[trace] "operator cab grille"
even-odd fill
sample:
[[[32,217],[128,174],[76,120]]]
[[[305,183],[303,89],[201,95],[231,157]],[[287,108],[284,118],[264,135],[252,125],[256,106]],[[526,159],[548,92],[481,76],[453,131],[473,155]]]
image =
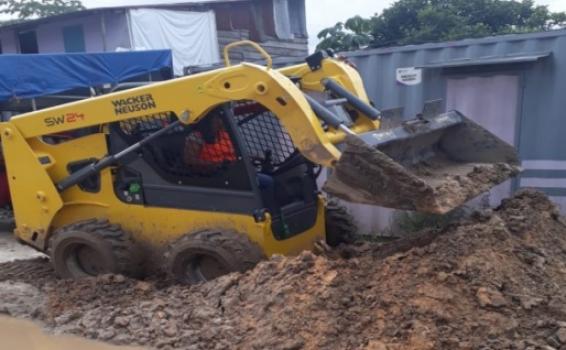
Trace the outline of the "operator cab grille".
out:
[[[258,103],[251,101],[240,101],[235,104],[233,110],[236,123],[243,138],[246,150],[257,168],[261,170],[261,163],[269,163],[273,171],[277,170],[279,167],[298,153],[289,135],[277,117],[270,111]]]
[[[141,150],[141,155],[156,172],[168,182],[180,185],[187,185],[219,188],[250,189],[249,180],[241,171],[243,164],[233,136],[233,132],[228,125],[223,108],[217,108],[211,112],[197,123],[192,125],[180,125],[161,137],[143,146]],[[178,119],[173,113],[161,113],[128,120],[120,122],[118,131],[130,146]]]
[[[152,133],[153,133],[175,121],[176,119],[173,113],[159,113],[131,119],[119,122],[119,126],[122,133],[138,141]],[[169,132],[173,134],[182,130],[184,126],[180,126]]]

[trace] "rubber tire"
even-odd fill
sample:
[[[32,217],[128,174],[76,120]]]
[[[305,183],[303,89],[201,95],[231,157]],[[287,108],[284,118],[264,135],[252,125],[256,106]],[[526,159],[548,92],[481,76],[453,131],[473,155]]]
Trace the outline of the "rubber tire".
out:
[[[223,266],[227,273],[234,272],[243,272],[252,268],[260,261],[264,259],[263,253],[260,247],[246,236],[242,234],[232,231],[206,230],[201,230],[184,236],[168,245],[165,255],[167,272],[173,278],[179,282],[185,284],[193,284],[205,282],[214,278],[208,279],[204,276],[195,272],[187,271],[189,263],[202,256],[210,257],[214,259]]]
[[[355,237],[358,231],[352,215],[337,201],[332,199],[326,203],[325,214],[326,242],[330,247],[335,247],[341,244],[349,244],[355,242]]]
[[[142,272],[142,253],[140,248],[136,245],[128,234],[118,225],[110,223],[106,220],[92,219],[75,223],[58,229],[50,238],[48,251],[52,264],[57,275],[62,278],[80,278],[93,276],[77,266],[70,266],[65,262],[69,247],[75,244],[86,245],[95,251],[103,263],[103,274],[109,273],[125,275],[131,277],[139,277]]]

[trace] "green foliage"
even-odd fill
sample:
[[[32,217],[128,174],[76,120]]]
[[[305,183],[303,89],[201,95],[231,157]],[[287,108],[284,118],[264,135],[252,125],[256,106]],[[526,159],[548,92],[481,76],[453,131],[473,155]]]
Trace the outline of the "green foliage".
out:
[[[318,34],[318,38],[322,40],[317,48],[322,49],[326,49],[330,48],[342,51],[348,50],[351,48],[357,48],[367,46],[371,41],[370,30],[371,32],[371,21],[358,16],[348,19],[345,23],[339,22],[335,26],[325,29]]]
[[[330,48],[340,51],[352,50],[368,47],[378,47],[404,45],[454,40],[512,33],[544,31],[566,27],[566,12],[553,13],[545,6],[538,6],[531,0],[399,0],[380,14],[367,18],[357,16],[320,32],[317,37],[322,40],[317,48],[322,49]]]
[[[0,14],[7,15],[13,18],[13,20],[20,21],[51,16],[74,11],[83,10],[84,8],[80,0],[0,0]]]

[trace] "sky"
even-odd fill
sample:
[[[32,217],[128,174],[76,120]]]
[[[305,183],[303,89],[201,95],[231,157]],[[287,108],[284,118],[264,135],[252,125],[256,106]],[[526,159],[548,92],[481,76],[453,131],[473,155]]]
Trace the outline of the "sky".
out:
[[[363,17],[369,17],[375,13],[379,13],[394,2],[393,0],[306,0],[307,22],[311,48],[315,46],[317,42],[316,35],[323,29],[331,26],[340,21],[344,21],[352,16],[359,15]],[[174,2],[180,2],[183,0],[82,0],[84,5],[89,8],[98,7],[127,5],[150,4]],[[536,4],[547,5],[553,11],[566,11],[566,0],[536,0]]]

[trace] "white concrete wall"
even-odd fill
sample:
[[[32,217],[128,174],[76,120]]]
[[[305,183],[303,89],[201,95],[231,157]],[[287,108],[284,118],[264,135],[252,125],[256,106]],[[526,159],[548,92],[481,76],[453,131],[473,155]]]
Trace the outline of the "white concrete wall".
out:
[[[113,52],[118,48],[131,48],[128,24],[126,17],[125,11],[115,11],[113,12],[106,12],[104,16],[105,16],[106,29],[106,39],[107,51]]]
[[[65,52],[63,34],[63,28],[67,26],[82,25],[84,35],[86,52],[104,52],[104,48],[101,25],[101,14],[97,13],[92,15],[51,22],[28,28],[36,30],[39,53],[60,53]],[[123,11],[113,11],[104,13],[106,26],[106,51],[114,52],[118,47],[129,48],[130,44],[127,21]],[[16,36],[13,30],[5,30],[0,32],[0,37],[4,53],[17,53]]]
[[[16,39],[15,34],[13,30],[5,30],[0,32],[0,39],[2,46],[2,52],[5,53],[16,53],[18,52],[16,43]]]

